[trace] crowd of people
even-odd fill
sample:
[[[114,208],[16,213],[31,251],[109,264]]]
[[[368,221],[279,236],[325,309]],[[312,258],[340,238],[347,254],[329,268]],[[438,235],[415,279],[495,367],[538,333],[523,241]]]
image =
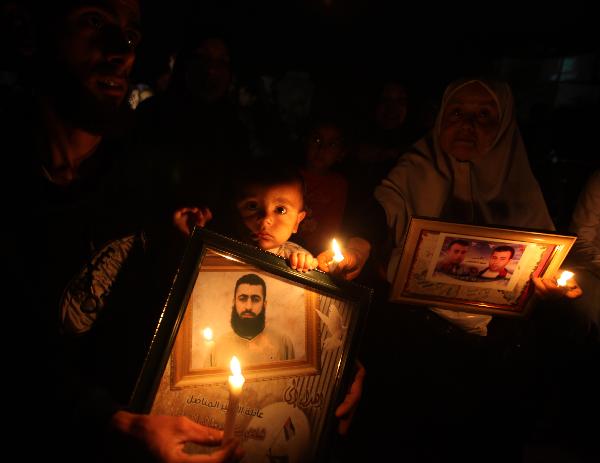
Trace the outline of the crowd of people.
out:
[[[35,2],[25,16],[34,31],[31,50],[20,65],[20,83],[0,101],[7,178],[2,187],[7,221],[3,233],[8,287],[21,301],[5,311],[6,330],[19,328],[20,341],[6,349],[12,388],[8,416],[25,461],[53,456],[65,461],[225,462],[242,460],[244,452],[238,439],[223,441],[221,432],[184,417],[143,414],[129,408],[129,401],[187,239],[194,227],[206,227],[280,256],[299,272],[322,271],[375,289],[350,388],[334,412],[338,433],[331,461],[376,457],[415,461],[525,461],[536,445],[559,446],[567,461],[592,461],[600,456],[593,444],[599,426],[583,424],[586,417],[598,418],[597,390],[600,353],[600,196],[600,170],[591,174],[577,201],[569,229],[556,229],[520,133],[511,86],[499,80],[477,76],[450,81],[429,124],[410,103],[410,89],[398,79],[383,80],[369,115],[358,121],[316,103],[310,112],[311,87],[300,76],[236,87],[228,42],[215,31],[198,31],[170,60],[160,77],[161,85],[141,98],[129,84],[142,34],[139,0]],[[531,280],[538,301],[530,319],[503,318],[433,307],[425,308],[389,302],[389,289],[397,274],[409,222],[414,215],[470,224],[577,234],[578,238],[564,265],[577,273],[572,285],[559,287],[554,274]],[[230,344],[243,345],[276,336],[263,326],[267,297],[264,280],[247,274],[235,286]],[[436,269],[451,277],[494,281],[511,279],[507,265],[516,254],[513,246],[495,246],[485,267],[472,272],[463,262],[470,241],[458,239],[448,243]],[[328,240],[335,235],[343,241],[345,259],[333,269]],[[273,358],[295,358],[292,344],[278,332],[279,348],[268,354]],[[213,453],[192,455],[187,450],[189,442],[216,447]],[[399,374],[392,378],[381,354],[393,361]],[[380,406],[393,407],[382,416]]]

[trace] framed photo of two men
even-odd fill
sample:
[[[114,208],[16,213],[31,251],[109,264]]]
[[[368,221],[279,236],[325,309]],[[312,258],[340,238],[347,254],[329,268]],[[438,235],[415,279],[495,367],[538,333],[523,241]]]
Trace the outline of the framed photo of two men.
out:
[[[132,410],[150,414],[183,415],[204,425],[223,429],[229,406],[228,378],[232,375],[231,360],[235,356],[241,367],[241,375],[245,378],[235,413],[234,436],[239,438],[245,451],[244,461],[269,461],[308,462],[320,459],[327,451],[327,443],[335,427],[334,410],[343,399],[354,374],[354,355],[372,296],[371,289],[349,282],[336,280],[319,271],[301,273],[291,269],[283,258],[203,229],[195,229],[190,239],[130,403]],[[208,453],[208,449],[190,445],[189,453]]]
[[[510,317],[526,317],[533,304],[534,286],[531,277],[553,276],[558,269],[576,240],[575,236],[504,227],[469,225],[418,217],[413,217],[410,222],[399,265],[390,293],[391,301],[477,313]]]

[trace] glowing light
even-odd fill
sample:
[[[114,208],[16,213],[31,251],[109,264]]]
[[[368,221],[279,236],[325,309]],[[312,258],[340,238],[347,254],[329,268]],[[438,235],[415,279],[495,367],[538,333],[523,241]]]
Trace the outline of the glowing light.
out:
[[[337,242],[335,238],[332,241],[332,248],[334,252],[333,261],[337,263],[341,262],[344,258],[343,254],[341,253],[341,249]]]
[[[237,392],[241,391],[241,389],[245,381],[244,377],[241,373],[241,366],[239,361],[237,357],[233,356],[230,362],[230,369],[232,374],[229,378],[229,383],[231,388]]]
[[[213,332],[211,328],[210,327],[206,327],[203,331],[203,336],[205,341],[212,341],[213,339]]]
[[[558,277],[557,284],[559,286],[566,286],[569,279],[570,280],[574,275],[574,273],[566,270],[564,271],[563,271],[559,278]]]

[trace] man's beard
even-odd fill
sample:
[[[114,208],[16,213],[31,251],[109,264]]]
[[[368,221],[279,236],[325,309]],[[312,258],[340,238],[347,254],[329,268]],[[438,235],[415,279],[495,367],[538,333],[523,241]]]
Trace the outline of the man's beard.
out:
[[[237,312],[235,306],[232,307],[231,324],[232,328],[236,334],[237,334],[241,337],[248,339],[252,339],[262,332],[265,326],[265,306],[257,316],[250,318],[242,318]]]
[[[108,98],[103,98],[95,95],[82,85],[78,78],[69,72],[63,72],[51,79],[46,91],[51,95],[57,112],[67,122],[90,133],[101,135],[110,135],[115,134],[127,126],[130,111],[126,103],[126,98],[121,102]]]

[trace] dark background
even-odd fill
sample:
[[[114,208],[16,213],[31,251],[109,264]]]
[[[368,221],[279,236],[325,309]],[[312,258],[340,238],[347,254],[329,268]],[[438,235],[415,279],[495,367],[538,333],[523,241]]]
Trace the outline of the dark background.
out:
[[[231,51],[233,68],[238,80],[264,75],[277,77],[288,71],[308,72],[316,85],[316,97],[327,99],[327,104],[360,118],[369,110],[369,90],[388,77],[397,78],[406,83],[412,102],[408,113],[438,104],[445,86],[456,77],[484,74],[507,80],[513,89],[520,126],[527,144],[532,167],[540,182],[558,229],[567,226],[573,205],[589,173],[599,166],[600,146],[597,135],[600,130],[600,24],[590,4],[585,2],[540,3],[518,2],[441,3],[437,2],[387,2],[362,0],[208,1],[177,1],[166,2],[143,2],[144,41],[141,46],[135,75],[140,81],[192,36],[214,32],[227,38]]]

